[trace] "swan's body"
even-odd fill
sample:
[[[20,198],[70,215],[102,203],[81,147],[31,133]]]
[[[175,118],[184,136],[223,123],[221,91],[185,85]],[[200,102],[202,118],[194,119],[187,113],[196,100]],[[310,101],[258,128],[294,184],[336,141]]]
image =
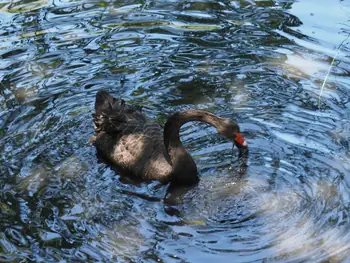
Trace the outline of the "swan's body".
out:
[[[169,117],[164,129],[160,124],[144,115],[141,111],[132,106],[125,104],[123,100],[118,100],[114,98],[105,91],[103,90],[97,92],[95,106],[94,123],[96,135],[91,140],[100,154],[109,161],[121,168],[130,172],[140,178],[148,180],[158,180],[165,183],[170,182],[185,184],[190,184],[198,181],[198,174],[196,165],[190,154],[186,151],[181,142],[179,136],[180,127],[185,123],[189,121],[200,121],[209,123],[216,127],[218,132],[234,141],[238,147],[246,148],[247,144],[239,134],[239,128],[237,124],[229,120],[218,117],[208,112],[201,110],[188,110],[176,113]]]

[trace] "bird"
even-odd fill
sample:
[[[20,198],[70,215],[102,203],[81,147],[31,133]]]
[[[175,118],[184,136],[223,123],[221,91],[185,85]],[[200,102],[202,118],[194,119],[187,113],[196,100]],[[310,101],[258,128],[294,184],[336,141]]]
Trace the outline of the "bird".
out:
[[[101,89],[96,93],[95,108],[95,112],[93,115],[94,130],[95,134],[90,138],[90,143],[95,146],[97,153],[110,163],[124,170],[140,179],[149,181],[156,180],[162,183],[168,183],[184,185],[191,185],[198,182],[199,178],[196,164],[191,155],[187,152],[180,139],[180,130],[181,126],[188,122],[197,121],[207,123],[215,127],[218,133],[230,140],[242,151],[248,151],[248,144],[241,134],[238,124],[234,121],[217,116],[205,110],[190,109],[177,112],[169,116],[164,126],[160,125],[157,121],[147,116],[137,107],[128,104],[122,99],[117,99],[112,96],[105,90]]]

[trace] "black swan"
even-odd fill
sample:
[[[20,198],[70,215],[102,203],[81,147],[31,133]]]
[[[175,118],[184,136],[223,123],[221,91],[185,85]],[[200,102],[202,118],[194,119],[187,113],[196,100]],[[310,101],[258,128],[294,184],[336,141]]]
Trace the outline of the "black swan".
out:
[[[125,100],[113,98],[109,93],[104,90],[100,90],[96,95],[94,121],[95,134],[89,141],[96,146],[97,151],[101,156],[122,169],[128,171],[137,177],[146,180],[158,180],[164,183],[170,182],[180,184],[192,184],[198,181],[198,174],[196,164],[190,155],[185,149],[180,140],[179,131],[181,126],[187,122],[192,121],[198,121],[208,123],[212,125],[216,128],[218,133],[233,141],[241,151],[248,151],[248,145],[241,135],[239,126],[233,121],[216,116],[209,112],[202,110],[186,110],[175,113],[169,117],[164,127],[154,120],[148,117],[135,107],[130,105],[125,104]]]

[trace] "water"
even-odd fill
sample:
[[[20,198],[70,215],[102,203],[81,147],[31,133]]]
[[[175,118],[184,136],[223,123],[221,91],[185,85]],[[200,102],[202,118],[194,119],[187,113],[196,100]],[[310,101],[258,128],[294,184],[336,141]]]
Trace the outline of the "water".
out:
[[[349,22],[350,4],[346,1],[327,0],[319,1],[133,1],[13,1],[1,0],[0,5],[0,151],[0,262],[212,262],[216,260],[222,262],[349,262],[350,157],[349,46]],[[158,183],[136,183],[120,177],[111,167],[98,161],[94,148],[87,143],[93,133],[92,116],[95,94],[101,87],[133,104],[144,106],[144,112],[164,123],[167,115],[178,110],[190,108],[207,109],[221,116],[237,120],[249,142],[250,150],[247,170],[242,174],[236,152],[232,155],[232,144],[215,134],[215,129],[199,123],[187,124],[182,131],[182,140],[196,161],[201,175],[201,183],[189,189],[171,189]],[[337,56],[321,96],[320,89],[333,58]]]

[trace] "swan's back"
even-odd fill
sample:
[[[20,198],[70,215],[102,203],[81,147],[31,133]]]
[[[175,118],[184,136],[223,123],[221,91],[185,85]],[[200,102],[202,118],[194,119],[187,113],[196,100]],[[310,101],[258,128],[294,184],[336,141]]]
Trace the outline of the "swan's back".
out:
[[[124,100],[112,98],[106,91],[102,90],[97,93],[95,105],[94,123],[96,135],[93,140],[93,142],[99,154],[100,154],[109,161],[123,169],[129,171],[135,175],[144,179],[153,179],[165,182],[169,181],[171,176],[171,166],[163,141],[163,128],[155,121],[147,117],[139,110],[135,107],[125,104]]]

